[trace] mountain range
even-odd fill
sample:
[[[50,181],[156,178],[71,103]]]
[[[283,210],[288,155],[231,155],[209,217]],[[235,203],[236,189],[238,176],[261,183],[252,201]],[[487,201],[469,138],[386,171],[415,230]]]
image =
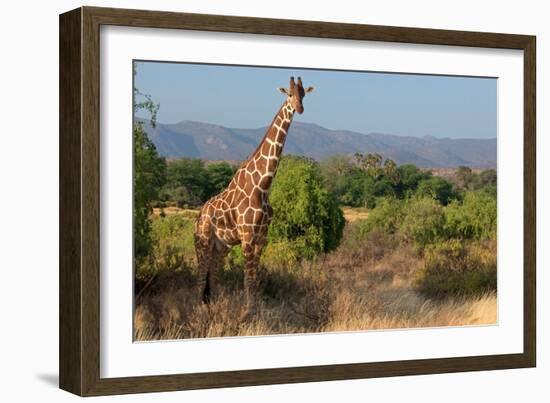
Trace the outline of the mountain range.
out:
[[[302,155],[320,160],[334,154],[354,155],[356,152],[367,153],[379,152],[384,158],[390,158],[399,164],[411,163],[424,168],[435,168],[456,167],[462,165],[481,168],[496,167],[497,154],[496,139],[440,138],[430,136],[418,137],[379,133],[361,133],[345,130],[331,130],[315,124],[294,121],[290,128],[284,150],[285,154]],[[165,124],[159,123],[153,128],[147,120],[135,118],[144,124],[144,128],[162,156],[169,158],[194,157],[209,160],[225,160],[238,161],[246,159],[250,153],[254,151],[266,131],[266,127],[251,129],[230,128],[213,124],[186,120],[175,124]]]

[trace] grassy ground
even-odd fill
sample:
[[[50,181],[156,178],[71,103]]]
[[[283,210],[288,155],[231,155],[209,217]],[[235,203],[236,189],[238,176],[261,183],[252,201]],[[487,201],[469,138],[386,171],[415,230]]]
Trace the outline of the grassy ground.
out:
[[[360,220],[364,220],[368,218],[368,209],[364,208],[356,208],[346,207],[342,208],[346,222],[354,222]]]
[[[259,275],[261,295],[257,314],[241,322],[245,308],[242,286],[242,270],[238,263],[229,261],[221,274],[222,294],[209,306],[204,305],[196,298],[193,249],[188,232],[192,227],[193,213],[185,210],[165,211],[166,216],[179,214],[184,224],[170,233],[180,244],[170,244],[158,255],[170,262],[177,255],[169,270],[159,271],[137,297],[135,315],[135,339],[145,340],[319,332],[491,324],[496,322],[496,295],[492,293],[466,298],[428,299],[415,290],[413,277],[423,262],[412,248],[394,243],[382,234],[374,232],[359,243],[353,237],[352,225],[365,211],[347,211],[348,222],[343,242],[338,250],[313,262],[305,262],[287,267],[263,267]]]

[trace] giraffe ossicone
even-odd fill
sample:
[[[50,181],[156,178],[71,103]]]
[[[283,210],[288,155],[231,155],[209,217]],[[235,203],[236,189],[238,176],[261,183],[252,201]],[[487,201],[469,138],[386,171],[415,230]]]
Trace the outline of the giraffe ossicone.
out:
[[[197,287],[199,297],[206,303],[217,296],[218,288],[218,273],[222,266],[224,259],[232,246],[241,244],[245,260],[244,285],[247,311],[251,313],[255,309],[257,286],[257,272],[262,251],[267,239],[267,231],[273,215],[273,211],[268,201],[269,190],[277,169],[288,131],[295,113],[304,113],[303,100],[306,94],[313,91],[313,87],[304,88],[300,76],[296,82],[291,76],[289,88],[278,88],[286,97],[257,148],[239,168],[230,182],[224,190],[207,201],[203,206],[195,224],[195,246],[198,263],[199,275]]]

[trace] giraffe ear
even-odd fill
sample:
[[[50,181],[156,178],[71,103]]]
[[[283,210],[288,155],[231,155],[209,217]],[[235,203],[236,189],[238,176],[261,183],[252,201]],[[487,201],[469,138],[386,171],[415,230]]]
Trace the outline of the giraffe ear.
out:
[[[287,89],[283,87],[279,87],[278,90],[282,93],[288,95],[288,93]]]
[[[309,93],[313,92],[315,88],[311,86],[309,87],[307,87],[306,91],[305,89],[305,93]]]

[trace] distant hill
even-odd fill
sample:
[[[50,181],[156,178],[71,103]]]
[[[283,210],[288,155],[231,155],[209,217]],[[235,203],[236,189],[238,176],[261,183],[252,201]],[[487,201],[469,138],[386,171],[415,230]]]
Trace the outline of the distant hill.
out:
[[[391,134],[373,133],[366,134],[344,130],[331,130],[312,123],[293,122],[288,135],[284,153],[289,154],[304,155],[319,160],[334,154],[345,154],[352,155],[356,152],[367,153],[378,152],[384,157],[393,159],[399,164],[412,163],[420,167],[433,168],[456,167],[462,165],[473,167],[496,167],[496,139],[452,139],[448,138],[400,136]],[[254,150],[265,133],[266,128],[250,129],[229,128],[207,123],[186,120],[176,124],[158,124],[153,129],[148,122],[138,118],[144,123],[147,133],[156,146],[161,155],[169,158],[196,157],[208,160],[244,160]]]

